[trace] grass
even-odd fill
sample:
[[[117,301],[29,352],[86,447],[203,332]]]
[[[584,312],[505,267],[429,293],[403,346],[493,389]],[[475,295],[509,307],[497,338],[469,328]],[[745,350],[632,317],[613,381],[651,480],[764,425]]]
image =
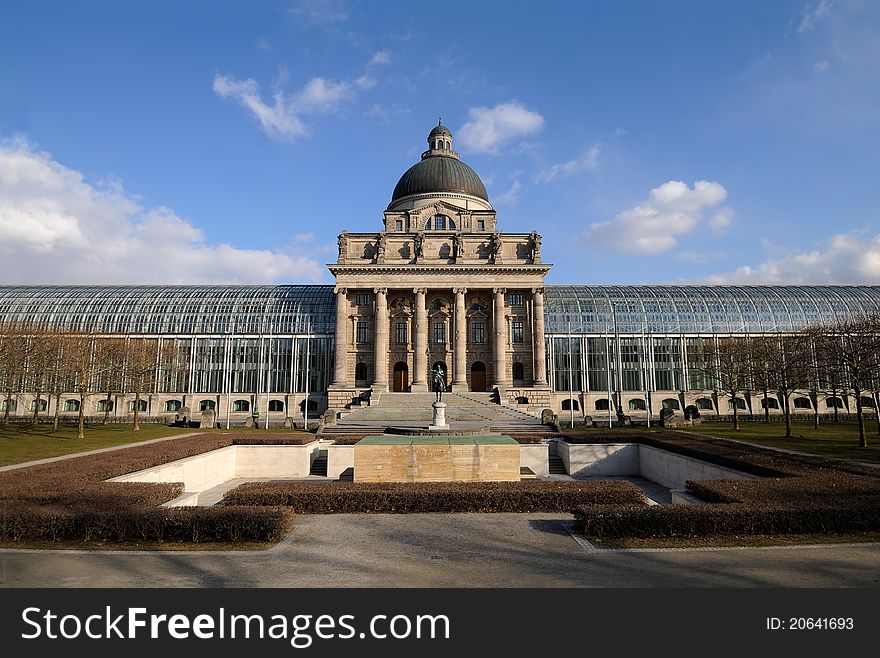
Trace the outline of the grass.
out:
[[[792,426],[792,438],[784,438],[785,427],[783,422],[754,422],[740,423],[740,430],[734,430],[731,423],[710,423],[682,428],[686,431],[707,435],[744,441],[763,446],[787,449],[831,458],[850,459],[880,463],[880,440],[875,419],[871,417],[866,419],[866,432],[868,447],[859,448],[858,429],[856,421],[822,422],[818,429],[814,429],[812,419],[808,422],[794,422]]]
[[[61,425],[57,432],[52,432],[52,424],[35,424],[16,423],[7,425],[0,425],[0,466],[4,466],[91,450],[130,444],[147,440],[167,437],[195,431],[191,429],[170,427],[157,424],[142,424],[139,432],[133,432],[130,425],[96,425],[86,426],[84,440],[77,439],[77,427],[73,425]]]

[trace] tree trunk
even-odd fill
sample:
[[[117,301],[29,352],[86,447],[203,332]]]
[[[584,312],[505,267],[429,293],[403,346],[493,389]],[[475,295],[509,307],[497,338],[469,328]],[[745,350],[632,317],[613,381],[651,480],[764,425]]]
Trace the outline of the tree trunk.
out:
[[[60,406],[61,392],[55,393],[55,406],[53,424],[53,432],[57,432],[59,425],[59,410]]]
[[[133,431],[140,431],[139,422],[139,407],[140,395],[139,391],[135,394],[134,412],[133,427]]]
[[[738,431],[739,427],[738,410],[737,403],[737,399],[735,394],[732,399],[733,403],[733,429]]]
[[[876,419],[878,435],[880,435],[880,395],[878,395],[878,391],[874,390],[873,392],[875,408],[875,419]]]
[[[867,443],[863,412],[860,391],[856,390],[855,392],[856,398],[856,408],[859,433],[859,447],[865,448],[867,447]]]
[[[835,424],[839,422],[839,398],[837,394],[837,390],[836,387],[832,389],[832,398],[834,401],[833,410],[834,420]]]
[[[765,387],[763,391],[764,395],[764,414],[765,418],[764,422],[768,425],[770,421],[770,417],[768,401],[768,389]]]
[[[819,422],[818,399],[818,394],[811,395],[813,407],[814,429],[819,429]]]
[[[36,397],[34,403],[34,409],[32,419],[32,423],[37,423],[38,419],[39,409],[41,399],[41,395],[42,391],[37,389],[36,393]]]
[[[110,410],[111,392],[108,391],[105,404],[105,408],[104,417],[101,424],[105,425],[108,423]]]
[[[4,425],[9,423],[10,408],[11,406],[12,392],[10,389],[7,393],[5,401],[4,417],[3,421]]]
[[[785,392],[783,395],[783,410],[785,421],[785,438],[791,438],[792,434],[792,427],[789,392]]]
[[[84,439],[84,396],[80,395],[80,401],[78,417],[78,439]]]

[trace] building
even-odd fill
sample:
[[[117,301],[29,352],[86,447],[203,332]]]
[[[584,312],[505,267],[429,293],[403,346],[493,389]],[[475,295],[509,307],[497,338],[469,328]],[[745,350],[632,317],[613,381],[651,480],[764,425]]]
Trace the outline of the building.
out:
[[[880,286],[638,286],[544,285],[552,265],[542,262],[540,233],[503,233],[481,179],[453,150],[453,135],[440,124],[428,134],[428,150],[399,179],[376,233],[339,233],[337,262],[328,265],[336,286],[29,286],[0,288],[0,322],[156,341],[158,382],[141,403],[144,415],[166,419],[213,409],[222,425],[241,424],[257,412],[261,423],[276,424],[329,408],[339,409],[392,392],[427,392],[430,371],[440,364],[452,392],[493,392],[497,401],[539,415],[547,407],[562,415],[611,420],[619,411],[637,420],[693,405],[704,415],[727,414],[732,401],[718,398],[700,375],[695,359],[703,342],[726,336],[791,333],[813,324],[880,310]],[[844,394],[819,399],[797,396],[793,410],[810,414],[818,403],[823,413],[837,405],[847,411],[852,401]],[[109,400],[96,394],[86,415],[104,413],[110,404],[114,415],[125,415],[132,400]],[[29,415],[34,395],[20,390],[12,401],[14,414]],[[737,403],[745,413],[762,413],[762,397],[748,395]],[[78,401],[63,395],[61,413],[77,413]],[[161,357],[169,346],[176,356],[173,369]],[[50,399],[44,412],[52,415]],[[771,413],[780,413],[770,400]]]

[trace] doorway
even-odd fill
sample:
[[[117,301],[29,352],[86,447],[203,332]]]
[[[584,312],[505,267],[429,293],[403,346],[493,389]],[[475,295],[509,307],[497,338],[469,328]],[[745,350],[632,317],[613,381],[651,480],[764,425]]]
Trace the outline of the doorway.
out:
[[[486,367],[483,362],[477,361],[472,364],[471,369],[471,391],[476,392],[485,392],[486,388]]]
[[[405,392],[408,387],[408,365],[404,362],[398,362],[394,365],[393,374],[393,392]]]

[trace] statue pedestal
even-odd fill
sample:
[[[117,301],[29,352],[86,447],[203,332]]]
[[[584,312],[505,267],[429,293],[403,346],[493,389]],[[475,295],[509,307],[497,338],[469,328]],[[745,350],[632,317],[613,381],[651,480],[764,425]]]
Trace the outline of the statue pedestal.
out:
[[[431,424],[428,429],[431,430],[444,430],[449,429],[445,416],[446,403],[442,402],[436,402],[432,404],[433,412],[433,419]]]

